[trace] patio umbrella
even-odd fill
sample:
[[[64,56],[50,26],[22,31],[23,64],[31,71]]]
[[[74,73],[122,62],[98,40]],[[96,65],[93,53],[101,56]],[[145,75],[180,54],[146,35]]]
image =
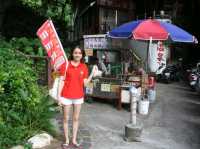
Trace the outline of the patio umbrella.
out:
[[[130,22],[122,25],[114,29],[107,33],[108,37],[112,38],[131,39],[138,40],[149,41],[149,45],[147,49],[147,55],[150,55],[149,50],[151,46],[152,41],[164,41],[166,40],[176,42],[194,43],[198,43],[197,39],[192,35],[188,33],[188,32],[173,24],[164,22],[153,19],[148,19],[144,20],[139,20]],[[147,62],[149,62],[149,57],[147,56]],[[146,70],[148,70],[148,66],[146,64]]]
[[[168,23],[160,21],[153,19],[146,19],[148,20],[143,20],[133,21],[122,25],[118,27],[107,33],[108,37],[115,38],[131,38],[137,40],[159,40],[157,41],[164,40],[171,40],[175,42],[179,42],[196,43],[198,42],[196,38],[192,35],[185,31],[179,27],[175,25]]]

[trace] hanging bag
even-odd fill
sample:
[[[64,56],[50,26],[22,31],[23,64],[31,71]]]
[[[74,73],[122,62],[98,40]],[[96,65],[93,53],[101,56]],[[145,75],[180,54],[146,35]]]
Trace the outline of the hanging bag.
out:
[[[58,101],[57,96],[58,98],[57,94],[58,96],[60,82],[61,78],[60,80],[60,76],[56,77],[54,80],[53,87],[49,90],[49,94],[54,100]],[[65,73],[64,78],[66,78],[66,74],[68,66],[68,62],[67,61],[66,69]]]

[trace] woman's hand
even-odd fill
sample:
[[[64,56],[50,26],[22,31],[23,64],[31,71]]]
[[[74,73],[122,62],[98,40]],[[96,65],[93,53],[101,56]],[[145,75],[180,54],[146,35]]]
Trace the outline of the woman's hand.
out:
[[[61,100],[58,100],[58,106],[60,106],[61,108],[62,104],[60,101]]]
[[[88,78],[86,79],[84,79],[84,86],[88,86],[86,85],[92,80],[92,76],[93,77],[97,74],[98,70],[98,67],[95,65],[94,65],[90,74]]]
[[[58,94],[57,96],[57,102],[59,106],[62,106],[62,104],[60,100],[60,96]]]
[[[63,82],[64,78],[62,75],[59,80],[59,82],[57,94],[58,105],[61,106],[62,106],[62,104],[60,100],[61,96],[61,91],[64,85],[64,80]]]

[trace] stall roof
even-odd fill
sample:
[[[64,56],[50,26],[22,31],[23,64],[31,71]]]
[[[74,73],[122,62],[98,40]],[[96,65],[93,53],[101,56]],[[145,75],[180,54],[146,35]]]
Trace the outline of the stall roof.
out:
[[[98,34],[94,35],[83,35],[83,38],[93,38],[104,37],[105,39],[106,35],[107,34]]]

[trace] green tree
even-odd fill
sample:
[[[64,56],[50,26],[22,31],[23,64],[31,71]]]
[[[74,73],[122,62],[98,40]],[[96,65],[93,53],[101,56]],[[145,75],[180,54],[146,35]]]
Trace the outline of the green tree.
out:
[[[63,21],[66,26],[69,26],[71,22],[72,14],[71,4],[71,0],[19,0],[23,5],[28,7],[39,13],[39,14],[48,18],[51,18],[57,20]]]

